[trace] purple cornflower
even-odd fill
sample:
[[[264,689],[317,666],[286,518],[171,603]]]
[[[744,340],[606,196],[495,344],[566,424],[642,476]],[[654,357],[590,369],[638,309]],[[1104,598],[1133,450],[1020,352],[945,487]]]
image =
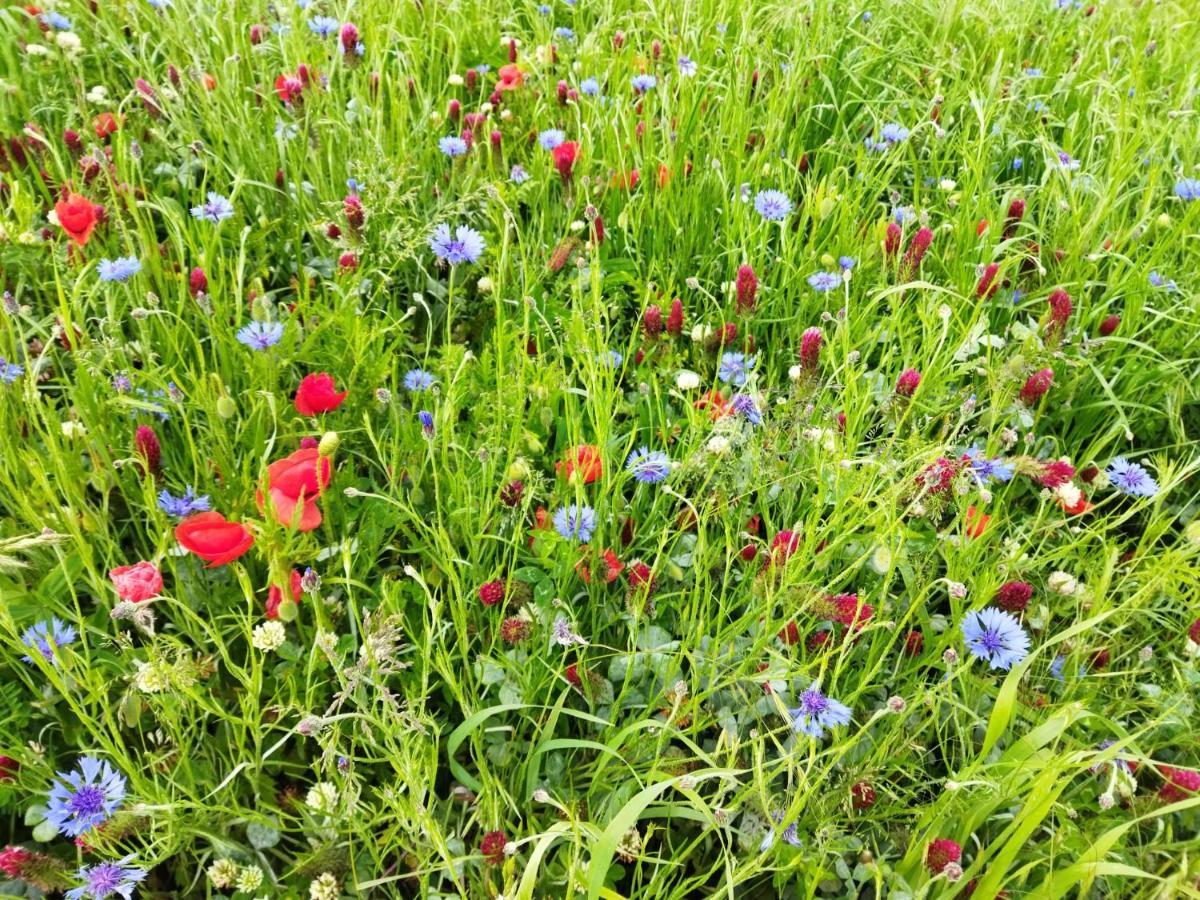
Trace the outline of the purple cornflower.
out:
[[[1080,168],[1080,162],[1070,156],[1067,152],[1060,150],[1057,154],[1058,161],[1063,168],[1072,171]]]
[[[191,213],[194,218],[208,221],[214,224],[219,224],[234,215],[234,207],[227,198],[215,192],[207,192],[206,203],[191,208]]]
[[[908,129],[896,123],[885,123],[880,130],[880,135],[884,142],[888,144],[893,144],[901,142],[907,139],[910,133]]]
[[[426,436],[432,436],[434,429],[434,419],[432,413],[426,410],[420,410],[417,415],[418,419],[422,426],[423,431]]]
[[[565,539],[576,540],[581,543],[587,543],[593,535],[596,527],[596,518],[594,510],[590,507],[571,504],[570,506],[560,507],[553,516],[553,524],[558,534]]]
[[[757,212],[767,221],[781,221],[792,211],[792,202],[783,192],[773,189],[768,189],[759,192],[754,199],[754,205]]]
[[[1174,187],[1174,194],[1180,199],[1186,201],[1193,201],[1200,200],[1200,179],[1188,178],[1179,180]]]
[[[626,463],[626,468],[638,482],[652,484],[665,480],[670,473],[671,467],[670,460],[667,454],[661,451],[651,451],[647,446],[642,446],[630,454]]]
[[[565,647],[575,645],[587,645],[588,641],[573,630],[567,619],[560,614],[555,620],[552,627],[552,638],[555,643]]]
[[[601,88],[597,79],[593,77],[585,78],[581,83],[579,87],[580,93],[586,96],[599,96],[601,92]]]
[[[118,373],[112,377],[111,384],[114,391],[119,394],[124,394],[132,391],[132,383],[128,376],[123,373]]]
[[[443,154],[452,159],[465,155],[468,150],[468,146],[465,140],[457,136],[451,135],[440,138],[438,144],[439,148]]]
[[[98,265],[98,272],[101,282],[113,282],[122,283],[127,281],[141,271],[141,264],[136,257],[131,256],[114,259],[101,259]]]
[[[646,74],[640,74],[635,76],[631,80],[631,84],[635,92],[642,95],[656,86],[657,80],[654,75]]]
[[[1011,480],[1014,474],[1013,468],[1000,457],[992,458],[986,458],[978,447],[973,447],[965,451],[963,455],[969,459],[972,471],[978,482],[982,484],[992,480],[1005,483]]]
[[[147,877],[146,870],[128,865],[135,858],[131,855],[114,862],[107,862],[81,867],[76,876],[84,884],[65,892],[64,897],[68,900],[102,900],[113,895],[117,895],[129,900],[137,884]]]
[[[244,345],[252,349],[261,351],[266,350],[278,344],[284,333],[284,324],[280,322],[263,322],[255,320],[242,327],[237,333],[237,340]]]
[[[51,620],[39,622],[25,630],[22,635],[22,642],[32,650],[37,650],[44,659],[56,666],[58,665],[57,649],[75,642],[77,634],[73,627],[63,622],[56,617],[52,617]],[[23,661],[30,663],[34,662],[30,656],[24,656]]]
[[[759,853],[766,852],[775,843],[777,827],[782,824],[784,812],[777,811],[771,815],[776,827],[769,828],[760,844]],[[798,834],[796,822],[792,822],[783,829],[779,836],[784,842],[792,846],[799,847],[801,843]]]
[[[49,795],[47,818],[63,835],[77,837],[104,823],[117,811],[126,795],[126,779],[108,763],[85,755],[79,761],[79,769],[66,773],[59,772]]]
[[[752,396],[748,394],[738,394],[731,398],[730,405],[733,411],[743,416],[754,426],[761,425],[763,420],[762,413],[758,408]]]
[[[1164,288],[1169,292],[1175,292],[1179,290],[1175,280],[1165,279],[1156,271],[1151,271],[1148,277],[1149,282],[1153,288]]]
[[[697,64],[685,54],[678,57],[677,66],[681,76],[687,78],[693,77],[697,74],[698,70]]]
[[[528,181],[530,176],[524,168],[518,164],[514,164],[510,170],[510,180],[515,184],[520,185]]]
[[[564,132],[559,129],[546,129],[539,133],[538,138],[538,142],[542,149],[549,151],[554,149],[564,143],[566,137]]]
[[[436,227],[429,238],[429,245],[436,256],[441,260],[452,265],[477,262],[485,250],[485,241],[479,233],[468,226],[458,226],[452,236],[449,225],[441,224]]]
[[[1028,655],[1030,640],[1017,619],[1007,612],[992,607],[970,612],[964,618],[961,628],[968,650],[975,658],[987,661],[991,669],[1008,670]]]
[[[432,374],[420,368],[416,368],[408,371],[403,378],[403,385],[409,392],[418,393],[428,390],[434,385],[436,380]]]
[[[841,285],[843,280],[841,275],[831,272],[821,271],[809,276],[807,280],[808,284],[815,290],[819,292],[827,292],[835,289]]]
[[[852,710],[838,701],[824,695],[817,686],[812,686],[800,695],[798,707],[789,710],[793,729],[798,734],[803,734],[816,739],[823,738],[827,729],[848,725],[851,720]]]
[[[748,376],[756,364],[756,359],[754,355],[748,356],[738,352],[724,352],[721,357],[717,376],[724,382],[739,387],[745,384]]]
[[[183,494],[177,497],[164,488],[157,497],[157,505],[165,514],[181,519],[198,512],[205,512],[211,509],[210,498],[206,495],[196,495],[192,487],[188,486]]]
[[[1128,461],[1122,457],[1114,458],[1106,471],[1112,485],[1120,491],[1128,495],[1142,497],[1152,497],[1157,493],[1159,488],[1155,480],[1144,467],[1137,463]]]

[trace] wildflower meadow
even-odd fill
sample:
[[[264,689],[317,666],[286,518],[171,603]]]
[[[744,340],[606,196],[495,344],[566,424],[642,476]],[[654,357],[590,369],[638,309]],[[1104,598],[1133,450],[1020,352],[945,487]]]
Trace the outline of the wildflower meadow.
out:
[[[0,896],[34,898],[662,898],[1200,898],[1200,67],[1200,8],[1182,0],[968,0],[844,3],[827,0],[250,0],[0,0]]]

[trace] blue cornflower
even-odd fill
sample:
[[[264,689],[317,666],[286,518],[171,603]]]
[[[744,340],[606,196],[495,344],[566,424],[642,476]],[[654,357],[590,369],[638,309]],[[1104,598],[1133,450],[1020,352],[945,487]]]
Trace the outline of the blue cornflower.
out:
[[[564,132],[559,129],[546,129],[539,133],[538,138],[538,142],[542,149],[549,151],[554,149],[564,143],[566,137]]]
[[[1022,157],[1015,157],[1012,162],[1012,167],[1014,171],[1021,171],[1023,167],[1024,162]]]
[[[284,324],[280,322],[271,322],[251,321],[237,332],[237,340],[244,345],[255,350],[265,350],[278,344],[284,334]]]
[[[992,480],[1005,483],[1011,480],[1014,474],[1014,469],[1002,457],[986,458],[978,447],[972,447],[963,453],[969,459],[973,474],[981,484]]]
[[[681,76],[687,78],[695,76],[698,71],[698,67],[696,63],[686,55],[682,55],[678,57],[677,66]]]
[[[44,13],[40,18],[47,25],[59,30],[71,30],[72,26],[71,20],[57,11],[51,10]]]
[[[1080,168],[1080,162],[1070,156],[1067,152],[1060,150],[1057,154],[1058,161],[1063,168],[1073,171]]]
[[[777,811],[771,815],[776,827],[769,828],[760,844],[759,853],[766,852],[776,841],[776,828],[783,823],[783,811]],[[779,836],[784,842],[796,847],[802,846],[798,836],[797,823],[793,822],[782,830]]]
[[[98,266],[99,279],[104,282],[117,282],[122,283],[127,281],[141,271],[141,264],[135,256],[116,258],[115,260],[101,259]]]
[[[589,77],[581,82],[579,88],[581,94],[588,96],[598,96],[601,91],[599,83],[597,79],[593,77]]]
[[[1155,480],[1144,467],[1137,463],[1128,461],[1122,457],[1114,458],[1106,471],[1112,485],[1123,493],[1133,496],[1146,497],[1153,497],[1158,491],[1159,487]]]
[[[403,385],[409,392],[418,393],[428,390],[434,385],[436,380],[432,374],[420,368],[415,368],[407,372],[403,378]]]
[[[916,222],[918,218],[913,206],[894,205],[891,212],[893,220],[899,225],[904,226]]]
[[[639,74],[631,78],[631,85],[636,93],[642,94],[654,88],[657,84],[657,80],[655,76],[650,74]]]
[[[465,155],[468,151],[468,146],[465,140],[457,136],[450,135],[442,137],[438,143],[439,148],[443,154],[450,158],[457,158]]]
[[[128,864],[135,858],[130,855],[114,862],[107,862],[81,867],[76,876],[84,884],[65,892],[64,897],[69,900],[102,900],[116,894],[128,900],[138,884],[148,876],[146,870]]]
[[[826,729],[848,725],[851,720],[853,710],[838,701],[824,695],[816,685],[800,694],[798,707],[788,710],[792,720],[792,728],[798,734],[802,733],[817,740],[825,736]]]
[[[754,199],[754,205],[757,212],[765,219],[769,221],[781,221],[792,211],[792,202],[783,192],[773,189],[768,189],[759,192]]]
[[[1190,201],[1200,200],[1200,179],[1187,178],[1189,179],[1182,179],[1175,184],[1174,191],[1175,195],[1181,200]]]
[[[571,504],[570,506],[560,507],[553,516],[553,524],[558,534],[565,539],[572,539],[582,543],[587,543],[593,536],[596,526],[596,518],[594,510],[590,507]]]
[[[1169,292],[1176,292],[1179,288],[1174,280],[1164,278],[1156,271],[1152,271],[1147,278],[1152,287],[1165,289]]]
[[[66,773],[60,772],[49,794],[47,820],[66,836],[77,837],[104,823],[117,811],[126,795],[126,779],[108,763],[86,755],[79,761],[79,769]]]
[[[731,400],[730,405],[733,411],[745,417],[752,425],[757,426],[762,424],[763,419],[761,411],[758,408],[752,396],[748,394],[737,394]]]
[[[1028,656],[1030,640],[1017,619],[1007,612],[990,606],[982,610],[969,612],[964,618],[961,628],[967,648],[974,657],[988,662],[990,668],[1007,670]]]
[[[1027,77],[1034,78],[1040,77],[1043,73],[1042,69],[1034,67],[1028,67],[1024,69],[1024,73]]]
[[[111,384],[114,391],[119,394],[124,394],[132,391],[132,383],[129,377],[123,373],[118,373],[112,377]]]
[[[838,257],[838,266],[844,271],[850,271],[855,266],[856,262],[855,258],[845,255]]]
[[[528,181],[530,177],[527,171],[520,164],[514,164],[510,170],[510,180],[515,184],[520,185]]]
[[[907,139],[910,133],[908,129],[897,123],[885,123],[880,130],[880,136],[887,144],[893,144],[901,142]]]
[[[1061,682],[1065,682],[1065,678],[1063,673],[1067,657],[1060,653],[1050,662],[1049,671],[1051,677]]]
[[[548,4],[543,3],[537,7],[538,11],[541,15],[547,16],[552,13],[552,7]]]
[[[624,357],[620,352],[613,350],[606,350],[597,355],[597,360],[602,367],[616,369],[622,364]]]
[[[234,208],[230,201],[225,197],[215,192],[209,191],[206,197],[206,202],[202,205],[190,208],[193,217],[199,220],[206,220],[214,224],[218,224],[234,215]]]
[[[434,428],[434,418],[431,412],[424,410],[420,410],[417,415],[418,419],[422,425],[423,431],[426,435],[432,435]]]
[[[873,13],[869,11],[863,11],[861,18],[864,23],[870,22],[873,18]]]
[[[664,451],[651,451],[647,446],[642,446],[630,454],[626,463],[626,468],[638,482],[652,484],[661,482],[667,478],[671,469],[670,459]]]
[[[0,382],[7,384],[11,384],[24,373],[24,369],[21,365],[9,362],[4,358],[0,356]]]
[[[560,26],[555,29],[555,36],[569,43],[574,43],[576,36],[574,32],[571,28],[564,26]]]
[[[40,622],[26,629],[22,635],[22,642],[32,650],[36,649],[44,659],[58,666],[57,649],[75,642],[77,634],[74,628],[55,617],[49,620]],[[32,657],[26,656],[22,660],[32,663]]]
[[[485,241],[479,233],[468,226],[458,226],[452,236],[450,228],[447,224],[439,224],[429,238],[429,244],[433,252],[439,259],[452,265],[477,262],[485,250]]]
[[[717,376],[724,382],[739,387],[745,384],[748,376],[756,364],[756,356],[748,356],[738,352],[724,352],[721,357]]]
[[[337,33],[340,27],[340,23],[334,18],[326,16],[314,16],[307,23],[311,32],[321,38],[327,38]]]
[[[158,494],[157,505],[166,514],[181,519],[198,512],[205,512],[211,509],[210,498],[206,495],[197,495],[193,487],[188,486],[183,494],[177,497],[171,494],[168,490],[164,489]]]
[[[822,271],[809,276],[807,280],[809,285],[818,292],[827,292],[838,288],[843,282],[842,276],[836,273]]]

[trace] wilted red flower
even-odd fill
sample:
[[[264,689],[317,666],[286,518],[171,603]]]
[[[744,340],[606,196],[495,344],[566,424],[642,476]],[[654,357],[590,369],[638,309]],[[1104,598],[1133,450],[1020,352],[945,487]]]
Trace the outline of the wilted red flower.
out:
[[[610,584],[616,580],[624,570],[625,566],[619,559],[612,549],[604,549],[602,556],[602,561],[604,566],[603,577],[603,583]],[[591,570],[586,561],[581,560],[576,566],[577,572],[585,583],[591,584]]]
[[[941,873],[948,864],[960,862],[961,857],[961,846],[951,839],[939,838],[929,842],[925,857],[925,863],[930,872],[936,875]]]
[[[748,264],[744,264],[737,269],[736,284],[736,311],[741,315],[755,310],[758,280],[752,267]]]
[[[117,116],[110,112],[102,112],[93,119],[93,128],[97,138],[103,140],[120,129],[120,121]]]
[[[1189,640],[1196,644],[1200,644],[1200,618],[1197,618],[1190,626],[1187,633]]]
[[[511,645],[521,643],[530,636],[532,629],[531,622],[527,619],[517,616],[511,616],[504,619],[500,627],[500,636],[504,642]]]
[[[254,543],[254,537],[247,528],[239,523],[231,522],[218,512],[203,512],[185,518],[175,529],[175,537],[183,547],[208,563],[207,569],[229,563],[247,552]]]
[[[524,491],[524,483],[519,480],[513,480],[502,487],[500,493],[500,499],[503,504],[510,508],[516,507],[521,501]]]
[[[850,790],[852,807],[859,811],[867,809],[873,806],[876,801],[876,793],[873,787],[867,781],[859,781],[852,785]]]
[[[912,657],[919,656],[923,650],[924,642],[924,638],[923,633],[919,630],[913,630],[908,632],[905,639],[904,650],[905,655]]]
[[[131,566],[121,566],[110,570],[109,574],[117,593],[123,600],[134,603],[142,602],[159,596],[163,587],[163,580],[161,572],[152,562],[141,561]]]
[[[20,765],[19,761],[11,757],[4,755],[0,755],[0,782],[14,780],[20,769]]]
[[[347,391],[337,393],[333,377],[326,372],[308,374],[301,381],[294,400],[295,407],[300,414],[306,416],[313,416],[336,409],[344,400],[348,393]]]
[[[65,199],[58,201],[55,205],[55,211],[60,226],[72,242],[81,247],[85,246],[90,238],[98,221],[95,205],[81,194],[69,193]]]
[[[276,520],[281,524],[291,526],[295,518],[295,527],[302,532],[311,531],[320,525],[322,516],[316,502],[331,480],[331,464],[328,456],[321,456],[318,448],[303,448],[269,465],[267,471],[266,486]],[[257,502],[261,511],[265,506],[264,492],[260,488],[257,492]]]
[[[1120,325],[1121,319],[1119,315],[1111,314],[1102,321],[1099,327],[1099,334],[1104,337],[1111,336],[1117,329]]]
[[[298,605],[303,592],[301,574],[298,569],[292,568],[287,587],[289,595],[285,597],[283,589],[279,586],[273,584],[269,586],[265,610],[266,618],[270,620],[278,619],[280,609],[285,600]]]
[[[576,477],[586,484],[590,484],[596,481],[602,475],[602,460],[600,448],[595,445],[586,444],[570,448],[567,452],[565,461],[556,462],[556,472],[563,475],[569,480]]]
[[[1020,400],[1027,405],[1034,405],[1042,398],[1052,385],[1054,373],[1052,369],[1046,368],[1036,372],[1028,378],[1019,393]]]

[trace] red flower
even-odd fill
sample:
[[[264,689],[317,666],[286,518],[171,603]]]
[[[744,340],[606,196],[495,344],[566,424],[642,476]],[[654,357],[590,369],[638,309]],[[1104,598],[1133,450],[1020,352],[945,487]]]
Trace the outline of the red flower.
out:
[[[939,838],[930,842],[926,852],[925,863],[930,872],[936,875],[941,873],[948,864],[958,862],[961,857],[961,846],[956,842],[949,839]]]
[[[684,323],[684,314],[683,305],[681,299],[675,298],[672,302],[669,312],[666,327],[667,333],[673,336],[680,336]]]
[[[279,611],[285,600],[295,603],[299,603],[302,593],[301,574],[297,569],[293,568],[290,575],[288,589],[290,596],[285,597],[283,590],[278,586],[273,584],[269,586],[265,610],[266,618],[270,620],[279,618]]]
[[[552,161],[564,182],[569,181],[572,175],[574,166],[578,158],[579,144],[573,141],[568,141],[559,145],[552,150]]]
[[[118,118],[109,112],[104,112],[96,116],[93,121],[93,127],[97,138],[102,140],[119,130],[120,122]]]
[[[266,485],[276,520],[281,524],[291,526],[295,518],[297,530],[310,531],[321,525],[322,515],[315,502],[331,481],[331,465],[328,457],[320,456],[318,448],[303,448],[268,466]],[[257,493],[257,501],[260,509],[264,508],[264,497],[261,488]]]
[[[515,90],[523,84],[523,74],[517,64],[510,63],[500,67],[498,71],[498,76],[497,89],[502,92]]]
[[[861,601],[856,593],[846,593],[827,597],[826,601],[830,606],[829,616],[832,620],[844,625],[855,631],[860,630],[872,618],[874,610],[872,606]]]
[[[585,444],[569,449],[566,460],[556,463],[556,471],[560,474],[564,474],[568,480],[578,477],[585,484],[590,484],[596,481],[602,475],[602,461],[600,448],[594,445]]]
[[[206,569],[226,564],[242,556],[254,543],[254,537],[246,527],[239,523],[227,521],[223,515],[217,512],[203,512],[185,518],[175,529],[175,537],[184,548],[209,563]]]
[[[872,786],[866,781],[860,781],[851,786],[851,799],[852,805],[855,810],[864,810],[869,808],[875,804],[876,800],[876,793]]]
[[[799,355],[801,369],[806,372],[813,372],[818,368],[820,351],[822,346],[823,336],[821,329],[815,326],[807,329],[802,333]]]
[[[70,193],[65,199],[56,202],[55,209],[59,224],[70,239],[77,245],[81,247],[85,246],[92,234],[97,223],[97,217],[95,205],[80,194]]]
[[[1065,290],[1057,288],[1049,295],[1048,300],[1050,311],[1048,330],[1052,333],[1063,331],[1073,309],[1071,298]]]
[[[1101,323],[1099,327],[1099,334],[1104,337],[1111,336],[1117,329],[1120,325],[1121,319],[1119,315],[1113,314],[1106,317]]]
[[[714,422],[729,414],[732,410],[730,403],[725,399],[719,390],[713,389],[706,393],[694,403],[694,407],[699,410],[708,409],[710,417]]]
[[[161,466],[161,448],[158,438],[153,429],[145,425],[139,425],[135,433],[135,451],[145,464],[145,469],[152,474],[158,474]]]
[[[1030,406],[1036,404],[1052,385],[1054,373],[1052,369],[1046,367],[1030,376],[1019,392],[1019,397],[1022,402]]]
[[[508,644],[512,645],[521,643],[530,636],[532,629],[531,622],[518,616],[511,616],[503,620],[500,629],[500,634],[503,641]]]
[[[285,75],[281,74],[275,80],[274,87],[278,97],[285,104],[291,103],[293,99],[298,99],[304,90],[304,82],[298,75]]]
[[[1002,609],[1013,614],[1019,614],[1026,609],[1033,593],[1033,586],[1023,581],[1009,581],[999,587],[996,594],[996,603]]]
[[[1026,202],[1022,199],[1018,198],[1013,200],[1009,206],[1007,218],[1003,234],[1003,238],[1007,240],[1013,237],[1020,222],[1025,214],[1026,206]]]
[[[885,255],[890,258],[897,253],[901,244],[902,236],[902,229],[896,222],[889,222],[886,229],[884,244]]]
[[[912,658],[920,655],[923,649],[924,643],[924,637],[922,632],[918,630],[912,630],[906,636],[904,648],[904,653]]]
[[[932,243],[934,235],[933,231],[927,227],[922,227],[915,233],[902,262],[902,270],[906,278],[912,276],[919,267],[924,256]]]
[[[502,830],[490,831],[484,835],[480,845],[481,852],[488,864],[497,865],[503,863],[504,857],[504,848],[507,843],[507,837]]]
[[[604,565],[603,580],[605,584],[610,584],[616,580],[625,568],[625,564],[621,562],[612,549],[606,549],[602,555]],[[581,560],[576,566],[576,570],[585,583],[591,584],[591,573],[590,568],[586,562]]]
[[[921,379],[921,375],[916,369],[907,369],[902,372],[897,381],[895,389],[896,395],[902,397],[912,397],[920,383]]]
[[[300,414],[306,416],[313,416],[336,409],[347,397],[348,391],[337,393],[333,377],[326,372],[306,375],[300,383],[295,396],[295,407]]]
[[[966,523],[966,534],[972,538],[979,538],[984,532],[992,517],[973,506],[968,507]]]
[[[758,280],[752,266],[745,264],[737,269],[736,284],[736,311],[740,314],[751,312],[755,309]]]
[[[163,586],[163,579],[160,571],[154,564],[147,561],[140,561],[134,565],[117,567],[109,571],[109,575],[119,596],[126,601],[137,603],[157,597],[161,593]]]
[[[205,271],[200,267],[194,267],[189,274],[189,291],[193,297],[207,293],[208,289],[208,281]]]
[[[502,579],[497,579],[486,583],[481,586],[478,591],[479,597],[484,606],[490,607],[499,603],[504,600],[506,592],[506,582]]]
[[[769,562],[779,564],[786,562],[798,549],[800,535],[794,531],[785,529],[777,533],[772,540]]]
[[[1159,798],[1167,802],[1175,802],[1187,799],[1200,792],[1200,772],[1165,765],[1160,768],[1165,782],[1159,791]]]
[[[14,780],[20,768],[20,762],[13,758],[5,755],[0,755],[0,782]]]
[[[643,330],[646,336],[650,338],[656,338],[662,333],[663,327],[662,309],[657,304],[652,304],[646,308],[643,314],[642,321]]]
[[[999,264],[993,262],[986,266],[977,284],[976,293],[979,298],[988,299],[992,297],[997,291],[999,286],[996,279],[999,269]]]

